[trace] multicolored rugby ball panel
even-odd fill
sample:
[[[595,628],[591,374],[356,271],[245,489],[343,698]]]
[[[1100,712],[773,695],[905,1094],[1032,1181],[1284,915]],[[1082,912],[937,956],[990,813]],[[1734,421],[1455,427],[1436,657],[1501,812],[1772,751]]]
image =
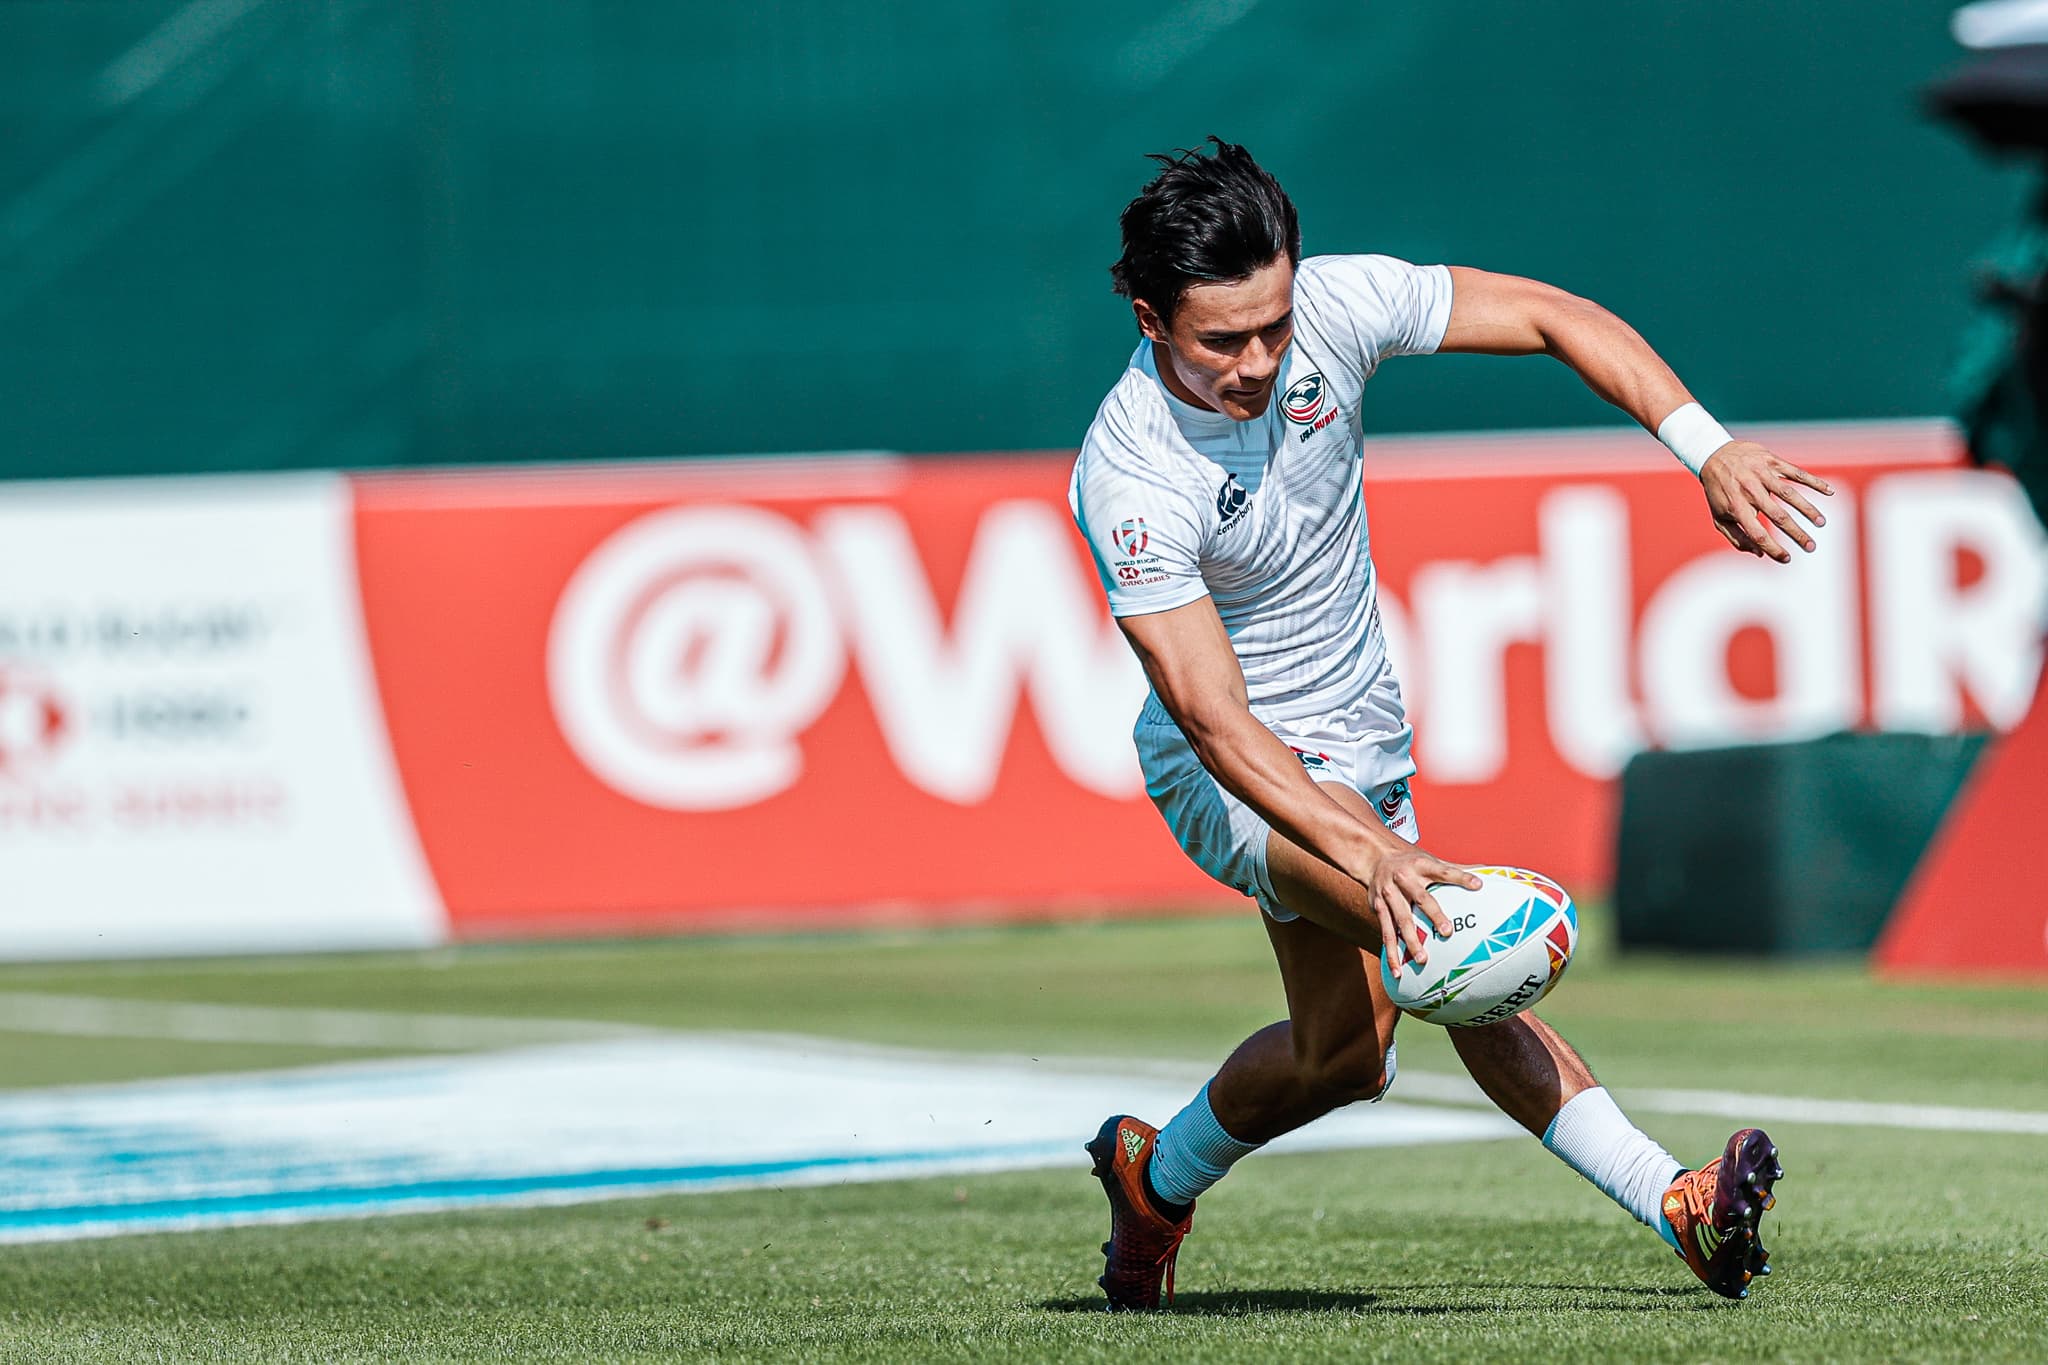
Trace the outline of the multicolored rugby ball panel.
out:
[[[1403,962],[1400,976],[1394,976],[1383,949],[1381,957],[1382,981],[1395,1005],[1417,1018],[1449,1027],[1477,1027],[1509,1018],[1540,1001],[1560,979],[1575,952],[1578,935],[1576,912],[1570,896],[1554,881],[1526,868],[1472,867],[1482,884],[1478,891],[1447,884],[1432,886],[1431,893],[1454,926],[1448,935],[1430,933],[1427,964]]]

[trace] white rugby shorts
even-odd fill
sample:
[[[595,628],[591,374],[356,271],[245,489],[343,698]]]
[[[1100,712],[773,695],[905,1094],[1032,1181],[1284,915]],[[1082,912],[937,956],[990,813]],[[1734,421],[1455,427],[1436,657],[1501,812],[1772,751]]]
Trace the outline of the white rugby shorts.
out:
[[[1299,917],[1279,903],[1271,883],[1267,863],[1268,823],[1258,814],[1229,792],[1204,768],[1178,726],[1149,707],[1133,733],[1148,792],[1184,852],[1210,877],[1254,899],[1265,914],[1282,923]],[[1276,727],[1273,732],[1294,751],[1312,780],[1345,785],[1365,796],[1390,830],[1413,844],[1420,837],[1407,777],[1366,788],[1359,785],[1359,771],[1384,768],[1386,751],[1379,742],[1349,743],[1293,736]]]

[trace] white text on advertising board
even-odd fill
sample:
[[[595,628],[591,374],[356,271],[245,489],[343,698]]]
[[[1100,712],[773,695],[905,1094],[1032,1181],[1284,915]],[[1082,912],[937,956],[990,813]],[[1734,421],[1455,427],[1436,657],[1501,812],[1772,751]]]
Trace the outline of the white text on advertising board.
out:
[[[769,800],[803,778],[806,730],[838,695],[852,668],[902,777],[932,796],[971,806],[995,789],[1019,705],[1028,700],[1058,768],[1081,789],[1117,798],[1143,793],[1128,736],[1145,684],[1074,544],[1063,507],[1018,499],[984,508],[950,621],[941,612],[910,527],[897,509],[866,504],[829,508],[804,524],[755,505],[676,506],[638,518],[591,552],[560,597],[549,637],[548,677],[556,720],[582,762],[612,789],[655,808],[727,810]],[[1704,552],[1640,594],[1629,561],[1629,505],[1618,489],[1595,482],[1557,486],[1539,500],[1537,553],[1415,565],[1402,602],[1382,587],[1380,607],[1406,695],[1423,728],[1425,775],[1444,784],[1488,783],[1502,773],[1509,749],[1506,651],[1532,645],[1543,655],[1546,741],[1585,777],[1610,778],[1637,749],[1796,739],[1856,726],[1945,732],[1963,722],[1965,695],[1996,725],[2023,715],[2040,665],[2045,561],[2040,532],[2010,481],[1966,471],[1901,472],[1874,479],[1862,499],[1836,498],[1820,552],[1785,568],[1725,551]],[[1748,696],[1730,680],[1726,653],[1738,631],[1769,635],[1777,680],[1772,696]],[[1967,583],[1952,568],[1963,553],[1982,566]]]

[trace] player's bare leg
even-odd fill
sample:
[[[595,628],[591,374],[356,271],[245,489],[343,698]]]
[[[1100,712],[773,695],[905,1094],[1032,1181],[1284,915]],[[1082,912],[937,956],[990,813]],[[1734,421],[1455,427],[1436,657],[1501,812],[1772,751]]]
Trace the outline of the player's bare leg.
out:
[[[1481,1028],[1447,1029],[1462,1063],[1495,1106],[1540,1139],[1567,1102],[1598,1084],[1581,1056],[1557,1032],[1530,1011]]]
[[[1378,985],[1376,955],[1348,943],[1307,918],[1279,922],[1266,918],[1266,927],[1281,973],[1290,1016],[1253,1034],[1232,1053],[1209,1086],[1211,1103],[1223,1128],[1247,1143],[1264,1143],[1348,1103],[1377,1096],[1387,1085],[1387,1060],[1400,1014]]]
[[[1377,983],[1377,957],[1306,918],[1283,923],[1266,920],[1289,1003],[1290,1016],[1247,1037],[1193,1101],[1162,1132],[1128,1115],[1113,1115],[1087,1147],[1112,1207],[1111,1238],[1104,1244],[1105,1270],[1099,1281],[1113,1310],[1152,1310],[1170,1296],[1177,1249],[1191,1227],[1194,1200],[1237,1160],[1269,1140],[1356,1099],[1375,1097],[1386,1088],[1397,1011]]]
[[[1399,1016],[1379,983],[1377,922],[1362,887],[1280,836],[1269,838],[1268,871],[1276,896],[1301,918],[1267,924],[1289,1001],[1290,1018],[1258,1031],[1239,1046],[1196,1100],[1152,1143],[1138,1186],[1169,1214],[1191,1215],[1193,1199],[1243,1154],[1337,1107],[1382,1093],[1391,1072],[1393,1031]],[[1767,1137],[1752,1129],[1736,1134],[1723,1158],[1691,1174],[1626,1120],[1575,1049],[1539,1018],[1526,1013],[1484,1028],[1450,1030],[1461,1060],[1490,1099],[1561,1158],[1670,1243],[1707,1285],[1728,1296],[1744,1294],[1752,1272],[1768,1273],[1755,1230],[1779,1167]],[[1344,787],[1325,785],[1322,791],[1363,818],[1375,818],[1366,799]],[[1716,1247],[1728,1238],[1731,1250],[1704,1253],[1696,1234],[1682,1246],[1678,1238],[1703,1226]]]
[[[1283,923],[1266,920],[1293,1017],[1263,1028],[1242,1042],[1203,1091],[1166,1127],[1171,1139],[1162,1147],[1159,1132],[1127,1115],[1112,1116],[1088,1148],[1112,1206],[1112,1238],[1104,1245],[1105,1271],[1100,1280],[1113,1309],[1152,1309],[1170,1295],[1176,1250],[1191,1226],[1194,1200],[1238,1159],[1270,1140],[1356,1099],[1375,1097],[1386,1088],[1397,1011],[1377,984],[1377,958],[1305,918]]]
[[[1287,993],[1290,1017],[1256,1032],[1235,1050],[1210,1084],[1211,1102],[1223,1127],[1246,1142],[1263,1143],[1348,1103],[1378,1095],[1388,1081],[1383,1066],[1400,1015],[1378,980],[1378,951],[1357,947],[1305,917],[1284,923],[1266,920]],[[1540,1139],[1568,1100],[1598,1084],[1569,1042],[1531,1012],[1483,1028],[1447,1030],[1466,1068],[1497,1107]]]
[[[1276,833],[1268,837],[1268,873],[1278,899],[1301,918],[1266,922],[1287,997],[1290,1017],[1255,1033],[1233,1052],[1207,1088],[1208,1103],[1222,1129],[1243,1144],[1257,1146],[1347,1103],[1377,1095],[1386,1085],[1385,1062],[1400,1015],[1379,984],[1377,920],[1360,885]],[[1525,1015],[1482,1029],[1456,1031],[1472,1038],[1459,1048],[1483,1090],[1522,1125],[1540,1136],[1568,1100],[1595,1084],[1584,1062],[1556,1032]],[[1327,783],[1321,790],[1362,818],[1377,818],[1365,798],[1347,788]]]
[[[1233,1052],[1206,1088],[1168,1129],[1146,1177],[1164,1213],[1177,1214],[1243,1154],[1340,1106],[1381,1095],[1391,1079],[1394,1031],[1400,1016],[1379,982],[1377,921],[1363,887],[1277,834],[1269,836],[1268,873],[1278,900],[1300,918],[1266,922],[1288,1002],[1290,1017],[1256,1032]],[[1483,1029],[1459,1030],[1461,1055],[1489,1097],[1531,1132],[1543,1137],[1567,1102],[1597,1086],[1583,1060],[1554,1030],[1527,1014]],[[1376,818],[1364,796],[1333,783],[1320,790],[1361,818]]]

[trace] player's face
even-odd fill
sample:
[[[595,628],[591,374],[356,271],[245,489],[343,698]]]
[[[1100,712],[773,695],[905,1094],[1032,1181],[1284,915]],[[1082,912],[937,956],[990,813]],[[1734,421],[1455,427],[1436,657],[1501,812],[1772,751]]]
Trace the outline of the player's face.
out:
[[[1146,302],[1135,303],[1141,331],[1155,342],[1160,373],[1176,396],[1243,422],[1263,416],[1270,403],[1293,332],[1293,267],[1284,254],[1241,281],[1195,285],[1186,291],[1169,327]]]

